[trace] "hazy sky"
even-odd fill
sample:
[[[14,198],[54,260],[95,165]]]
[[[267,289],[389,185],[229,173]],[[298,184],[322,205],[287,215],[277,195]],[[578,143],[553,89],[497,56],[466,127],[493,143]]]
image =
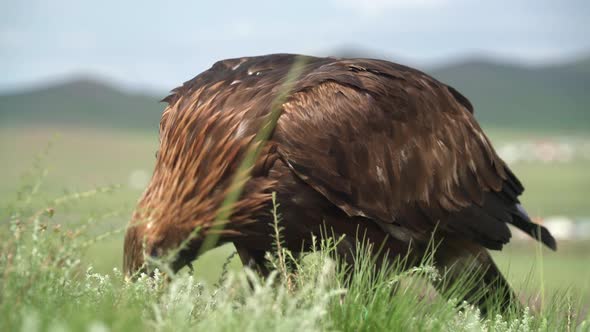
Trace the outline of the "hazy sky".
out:
[[[426,66],[476,54],[509,59],[526,63],[558,62],[582,54],[590,54],[590,0],[501,0],[487,1],[465,0],[351,0],[198,1],[60,0],[7,0],[0,3],[0,91],[79,73],[97,75],[123,83],[127,86],[167,90],[194,76],[219,59],[247,55],[284,52],[328,55],[343,49],[357,48],[378,55],[386,55],[406,64]]]

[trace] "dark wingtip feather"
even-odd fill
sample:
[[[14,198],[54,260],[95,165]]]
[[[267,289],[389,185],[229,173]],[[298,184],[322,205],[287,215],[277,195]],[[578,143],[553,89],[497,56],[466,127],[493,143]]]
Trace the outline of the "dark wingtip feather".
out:
[[[537,229],[541,231],[540,237],[542,242],[550,248],[555,251],[557,250],[557,244],[555,239],[545,227],[539,225]]]
[[[557,250],[557,244],[555,239],[545,227],[541,225],[534,223],[530,218],[524,209],[520,204],[516,204],[516,209],[513,213],[514,218],[513,219],[512,224],[528,234],[532,237],[541,242],[551,249],[555,251]]]

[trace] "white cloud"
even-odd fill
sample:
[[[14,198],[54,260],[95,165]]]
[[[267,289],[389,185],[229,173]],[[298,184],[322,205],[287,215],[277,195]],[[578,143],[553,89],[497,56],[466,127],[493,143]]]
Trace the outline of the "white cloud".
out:
[[[383,10],[415,8],[434,7],[446,4],[449,0],[332,0],[334,4],[340,7],[358,10],[366,14],[378,14]]]

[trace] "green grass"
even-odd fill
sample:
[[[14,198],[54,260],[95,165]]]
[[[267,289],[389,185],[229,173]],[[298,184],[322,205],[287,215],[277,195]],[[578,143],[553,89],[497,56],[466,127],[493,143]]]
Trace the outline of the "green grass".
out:
[[[42,329],[82,330],[105,327],[119,331],[200,329],[233,330],[245,324],[244,330],[381,330],[385,329],[406,330],[412,326],[426,330],[478,330],[491,327],[505,331],[500,325],[520,324],[523,331],[540,329],[545,318],[551,327],[565,327],[568,312],[580,304],[586,311],[590,302],[590,245],[586,243],[560,243],[559,252],[539,251],[533,243],[512,244],[502,253],[493,253],[500,267],[525,301],[536,307],[544,297],[544,313],[531,316],[510,316],[501,321],[479,319],[472,309],[460,313],[444,299],[422,304],[418,295],[391,297],[386,283],[401,272],[395,271],[370,281],[361,278],[344,296],[331,294],[342,286],[337,276],[321,274],[328,261],[304,264],[298,274],[308,279],[296,279],[303,290],[288,290],[283,284],[270,287],[259,280],[262,291],[258,294],[243,285],[247,277],[235,256],[229,265],[230,280],[223,289],[214,287],[222,274],[222,266],[234,249],[230,244],[208,252],[195,263],[195,276],[175,279],[171,285],[152,285],[149,280],[127,285],[113,268],[121,268],[123,231],[142,190],[128,187],[130,172],[141,168],[151,174],[157,142],[157,134],[66,128],[57,129],[23,127],[0,130],[0,153],[3,157],[0,193],[0,244],[3,254],[0,263],[0,330],[35,330],[36,323]],[[588,216],[588,165],[584,161],[567,165],[516,165],[515,170],[528,188],[523,202],[532,214],[562,214]],[[14,222],[8,215],[10,210],[20,212],[19,220],[28,222],[21,235],[22,242],[15,243]],[[25,172],[35,161],[35,151],[42,151],[50,140],[54,144],[36,170]],[[47,225],[47,231],[39,231],[31,214],[46,207],[53,208],[53,217],[43,214],[37,221],[38,225]],[[494,141],[523,137],[523,133],[492,131]],[[326,280],[326,287],[312,290],[304,289],[308,280]],[[46,168],[48,172],[38,188],[38,178]],[[56,202],[55,198],[66,195],[71,199]],[[86,198],[75,193],[89,190]],[[122,184],[117,189],[109,188],[114,184]],[[541,289],[545,289],[545,296],[538,295]],[[96,187],[107,188],[95,193]],[[38,242],[31,241],[34,233]],[[85,272],[90,265],[93,272]]]
[[[588,318],[580,312],[579,294],[552,290],[545,305],[521,311],[514,308],[503,314],[495,313],[483,318],[476,309],[458,301],[469,276],[443,296],[437,296],[424,287],[424,281],[445,278],[426,263],[411,271],[402,271],[396,264],[374,272],[374,263],[363,250],[358,255],[351,283],[344,283],[344,266],[331,259],[335,241],[329,239],[323,242],[322,249],[299,260],[291,260],[288,252],[279,249],[269,255],[276,271],[268,280],[262,280],[249,270],[233,269],[212,273],[213,281],[201,281],[201,275],[192,276],[185,273],[167,276],[157,273],[152,279],[142,275],[136,282],[126,282],[118,268],[96,273],[86,255],[94,242],[112,241],[109,233],[97,232],[103,225],[98,220],[86,226],[63,223],[61,219],[66,216],[46,209],[37,210],[19,200],[3,208],[0,242],[3,254],[0,259],[0,331],[75,331],[84,330],[141,331],[173,331],[196,330],[219,331],[323,331],[327,330],[358,331],[406,330],[427,331],[531,331],[584,330],[588,328]],[[91,194],[69,196],[70,204],[74,205],[110,193],[96,191]],[[225,247],[203,259],[214,259],[215,263],[222,263],[232,248]],[[213,265],[200,263],[195,266],[197,273],[211,273],[209,267]],[[37,198],[33,191],[25,190],[32,204]],[[54,203],[53,208],[58,212],[61,205]],[[96,253],[104,258],[108,252]]]

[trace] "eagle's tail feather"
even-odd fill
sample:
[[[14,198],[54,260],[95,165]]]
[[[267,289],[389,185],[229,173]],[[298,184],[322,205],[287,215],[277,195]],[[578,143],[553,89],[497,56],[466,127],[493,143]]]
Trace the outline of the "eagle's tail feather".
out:
[[[556,241],[547,229],[543,226],[533,222],[530,218],[527,213],[521,205],[517,204],[515,209],[512,212],[512,224],[523,231],[553,250],[557,249]]]

